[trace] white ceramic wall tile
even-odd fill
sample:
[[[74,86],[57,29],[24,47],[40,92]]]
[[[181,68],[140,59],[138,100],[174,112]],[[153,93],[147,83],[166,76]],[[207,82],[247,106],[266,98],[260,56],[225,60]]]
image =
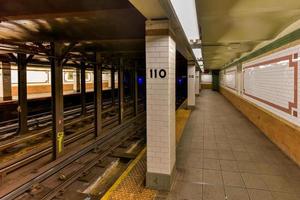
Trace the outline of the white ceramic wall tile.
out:
[[[176,44],[170,36],[146,36],[146,61],[147,81],[146,85],[147,89],[147,171],[153,173],[170,174],[175,162],[175,147],[175,97],[175,78]],[[157,78],[150,77],[150,70],[152,69],[160,70],[163,69],[166,71],[166,77],[164,78],[157,77]]]
[[[225,87],[233,91],[237,92],[237,74],[237,68],[238,67],[234,66],[221,71],[220,74],[220,82],[221,86]]]
[[[212,75],[210,74],[202,74],[201,77],[201,83],[207,84],[212,83]]]
[[[200,72],[198,71],[196,71],[195,78],[195,94],[198,95],[199,95],[200,84],[200,80],[199,75],[200,77]]]
[[[188,65],[187,71],[188,75],[188,106],[195,106],[195,78],[196,68],[195,64],[191,65]]]
[[[243,64],[243,97],[287,120],[297,125],[300,125],[299,114],[299,81],[300,83],[299,65],[300,45],[286,49],[247,63]]]

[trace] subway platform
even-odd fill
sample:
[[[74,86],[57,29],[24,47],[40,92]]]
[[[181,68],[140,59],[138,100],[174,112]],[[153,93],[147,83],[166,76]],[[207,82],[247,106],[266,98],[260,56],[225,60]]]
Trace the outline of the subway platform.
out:
[[[162,192],[150,190],[152,195],[149,199],[164,200],[253,200],[300,200],[300,168],[279,149],[257,128],[242,114],[237,110],[219,93],[208,90],[204,90],[196,100],[197,104],[190,117],[185,128],[180,142],[177,147],[176,173],[176,177],[170,192]],[[136,196],[136,192],[131,192],[122,186],[123,194],[127,194],[126,198],[132,196]],[[139,187],[139,195],[145,197],[150,191]],[[121,192],[116,190],[113,200]]]
[[[291,200],[296,200],[300,199],[300,168],[282,152],[257,128],[245,117],[228,102],[221,94],[208,90],[203,90],[197,100],[197,105],[188,122],[177,150],[177,176],[171,192],[167,199],[212,200]]]

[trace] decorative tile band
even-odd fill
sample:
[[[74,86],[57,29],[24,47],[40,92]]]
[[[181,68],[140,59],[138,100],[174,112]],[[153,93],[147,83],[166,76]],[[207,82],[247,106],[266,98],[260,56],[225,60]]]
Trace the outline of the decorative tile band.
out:
[[[298,61],[293,61],[293,59],[298,59],[298,53],[294,53],[296,54],[293,54],[281,57],[266,61],[244,67],[243,70],[243,83],[244,81],[243,88],[243,94],[251,98],[263,103],[276,109],[289,114],[295,117],[299,116],[298,115],[297,111],[293,110],[298,108]],[[254,94],[249,94],[245,89],[245,73],[247,69],[259,67],[264,65],[268,65],[281,62],[283,61],[288,61],[290,67],[294,68],[293,85],[293,94],[294,92],[293,98],[293,102],[288,102],[288,107],[284,107],[282,106],[265,99],[252,95]]]

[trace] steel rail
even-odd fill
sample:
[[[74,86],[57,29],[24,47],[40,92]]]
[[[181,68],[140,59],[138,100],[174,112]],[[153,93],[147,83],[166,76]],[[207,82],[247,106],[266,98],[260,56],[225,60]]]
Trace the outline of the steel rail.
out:
[[[47,134],[51,133],[52,129],[53,128],[49,127],[41,130],[35,130],[39,132],[37,133],[32,132],[34,133],[27,134],[22,137],[17,138],[13,138],[2,142],[0,142],[0,151],[1,151],[8,148],[31,140],[35,138],[43,136]],[[71,126],[78,123],[79,122],[89,119],[93,119],[93,114],[89,115],[88,115],[82,118],[76,119],[78,120],[74,120],[65,124],[65,127]],[[107,122],[104,122],[103,125],[106,125]],[[127,111],[124,112],[128,112],[128,109]]]
[[[50,140],[46,145],[36,150],[28,153],[18,158],[0,165],[0,175],[4,176],[9,173],[21,167],[46,155],[52,152],[52,144]],[[63,144],[68,145],[90,134],[94,131],[94,127],[93,124],[82,129],[76,133],[70,135],[66,137],[65,143]],[[114,117],[112,117],[112,119],[105,121],[103,125],[103,131],[108,131],[109,128],[112,128],[110,127],[106,127],[115,122],[119,120],[117,116]]]
[[[100,145],[106,144],[107,141],[112,138],[116,137],[116,135],[123,131],[127,129],[137,121],[143,117],[145,117],[145,113],[142,113],[137,116],[118,126],[113,129],[106,134],[101,136],[93,141],[92,141],[88,143],[80,150],[75,153],[71,153],[67,155],[63,156],[51,164],[45,167],[47,169],[44,169],[40,172],[34,177],[30,177],[23,183],[19,186],[13,190],[12,190],[6,194],[0,194],[3,196],[0,196],[1,200],[11,200],[21,195],[27,191],[29,191],[32,187],[34,185],[41,182],[65,167],[76,160],[94,149],[99,148]]]

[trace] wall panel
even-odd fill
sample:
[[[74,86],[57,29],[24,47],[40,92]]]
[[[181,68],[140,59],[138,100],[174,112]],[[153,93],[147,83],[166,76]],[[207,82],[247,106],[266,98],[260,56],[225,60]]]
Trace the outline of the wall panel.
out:
[[[243,81],[244,85],[243,90],[243,97],[252,102],[299,126],[300,124],[300,119],[298,115],[299,111],[299,66],[299,56],[300,46],[296,46],[261,58],[247,63],[243,64]]]

